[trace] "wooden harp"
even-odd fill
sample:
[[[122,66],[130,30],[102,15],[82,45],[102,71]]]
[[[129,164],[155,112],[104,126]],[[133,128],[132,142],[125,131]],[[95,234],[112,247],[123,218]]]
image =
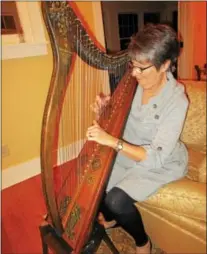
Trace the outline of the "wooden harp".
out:
[[[127,66],[129,58],[126,52],[121,52],[115,55],[107,55],[95,39],[82,19],[74,2],[62,1],[46,1],[41,4],[44,21],[50,38],[53,55],[53,71],[46,101],[42,125],[41,148],[41,164],[42,186],[48,214],[47,218],[40,228],[43,245],[43,252],[47,253],[47,245],[57,253],[92,253],[92,251],[87,252],[85,247],[91,236],[99,205],[108,180],[116,153],[113,149],[86,140],[85,135],[87,129],[91,124],[95,116],[89,105],[94,102],[96,95],[102,92],[107,94],[110,81],[117,86],[99,120],[101,127],[116,137],[120,137],[132,102],[136,87],[136,82],[131,76]]]

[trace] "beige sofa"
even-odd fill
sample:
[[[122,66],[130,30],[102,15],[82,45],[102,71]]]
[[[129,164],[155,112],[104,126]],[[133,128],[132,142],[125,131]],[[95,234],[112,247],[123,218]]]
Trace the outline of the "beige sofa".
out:
[[[188,253],[197,254],[206,253],[206,82],[198,81],[186,81],[188,80],[182,82],[186,88],[186,92],[190,100],[190,104],[186,120],[182,134],[181,139],[187,146],[189,153],[189,158],[188,173],[186,177],[178,181],[168,184],[148,200],[142,203],[136,203],[143,217],[146,229],[153,242],[163,250],[168,253],[176,253],[183,254]]]

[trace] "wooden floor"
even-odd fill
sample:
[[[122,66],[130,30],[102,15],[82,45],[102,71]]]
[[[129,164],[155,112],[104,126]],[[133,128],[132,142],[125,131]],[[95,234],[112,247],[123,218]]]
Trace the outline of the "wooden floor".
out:
[[[40,176],[36,176],[2,191],[2,254],[30,254],[34,253],[35,254],[42,253],[41,243],[40,239],[38,226],[39,226],[42,220],[42,217],[46,212],[42,193]]]

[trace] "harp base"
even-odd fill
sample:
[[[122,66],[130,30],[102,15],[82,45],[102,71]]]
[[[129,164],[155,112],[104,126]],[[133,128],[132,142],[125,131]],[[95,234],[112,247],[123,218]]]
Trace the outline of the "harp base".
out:
[[[48,254],[49,252],[49,248],[56,252],[54,253],[61,254],[67,254],[74,253],[73,250],[64,239],[60,236],[58,234],[55,230],[48,222],[44,221],[40,227],[39,228],[41,237],[43,254]],[[103,226],[101,225],[97,222],[95,222],[93,228],[90,238],[87,243],[84,247],[81,253],[82,254],[92,254],[96,252],[99,247],[102,240],[104,241],[113,254],[119,254],[119,252],[106,232]]]
[[[40,233],[41,237],[42,245],[42,253],[45,254],[49,254],[49,248],[53,250],[55,253],[60,254],[67,254],[72,253],[72,249],[68,244],[56,231],[48,222],[44,221],[41,226],[39,226]]]
[[[108,247],[111,251],[114,254],[119,254],[119,252],[116,248],[112,241],[105,230],[105,228],[96,221],[94,224],[92,232],[89,240],[85,246],[82,252],[82,254],[90,254],[95,253],[100,245],[102,240],[103,240]]]

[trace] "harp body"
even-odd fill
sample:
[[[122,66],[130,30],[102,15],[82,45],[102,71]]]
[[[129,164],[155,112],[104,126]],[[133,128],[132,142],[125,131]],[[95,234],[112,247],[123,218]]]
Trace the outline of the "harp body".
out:
[[[91,124],[94,116],[90,109],[90,105],[94,100],[96,95],[101,92],[108,92],[103,85],[109,83],[109,76],[113,75],[117,81],[117,87],[99,120],[100,126],[114,136],[118,137],[122,135],[123,130],[136,88],[136,83],[127,69],[128,56],[126,52],[121,53],[113,56],[107,55],[93,37],[82,24],[82,20],[78,16],[75,4],[67,1],[49,1],[42,3],[42,12],[51,43],[53,54],[53,71],[45,107],[42,127],[41,146],[41,152],[42,184],[46,206],[48,211],[48,221],[59,235],[69,244],[72,253],[76,254],[81,253],[90,236],[92,227],[95,220],[101,198],[109,177],[116,154],[113,149],[84,139],[86,130]]]

